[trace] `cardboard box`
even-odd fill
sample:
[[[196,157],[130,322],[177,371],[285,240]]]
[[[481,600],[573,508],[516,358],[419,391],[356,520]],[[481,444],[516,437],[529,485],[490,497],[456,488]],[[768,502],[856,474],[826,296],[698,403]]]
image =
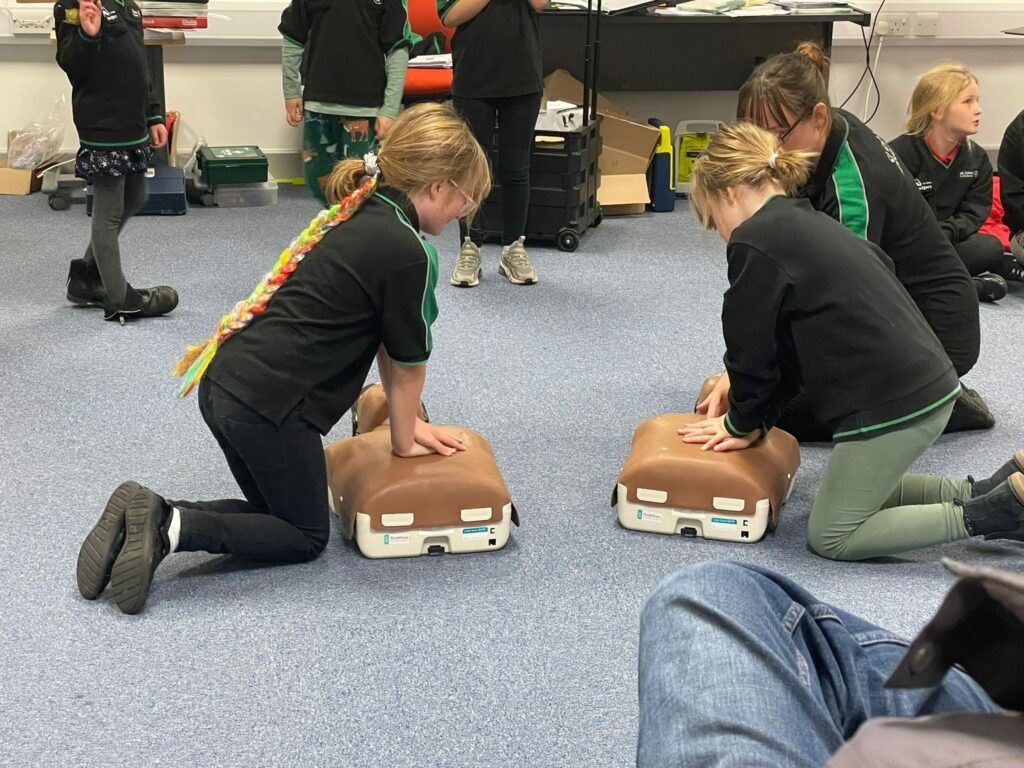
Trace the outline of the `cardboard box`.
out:
[[[36,178],[36,169],[13,169],[8,167],[7,163],[4,161],[0,163],[0,195],[26,195],[36,192],[41,188],[42,178]],[[17,135],[17,131],[10,131],[8,135],[8,148]],[[44,166],[50,161],[48,160],[42,164]]]
[[[544,79],[544,100],[556,100],[568,102],[578,105],[583,105],[583,84],[572,76],[566,69],[556,69]],[[599,94],[598,99],[598,112],[603,115],[610,115],[624,119],[631,120],[630,116],[625,110]]]
[[[0,195],[28,195],[39,190],[42,182],[41,178],[36,178],[36,169],[10,169],[5,162],[0,162]]]
[[[650,200],[647,179],[647,171],[660,138],[658,128],[633,122],[625,111],[607,99],[598,95],[598,111],[602,116],[601,134],[603,145],[599,166],[601,176],[598,198],[604,216],[643,214]],[[557,70],[545,78],[544,99],[583,104],[583,85],[564,70]]]

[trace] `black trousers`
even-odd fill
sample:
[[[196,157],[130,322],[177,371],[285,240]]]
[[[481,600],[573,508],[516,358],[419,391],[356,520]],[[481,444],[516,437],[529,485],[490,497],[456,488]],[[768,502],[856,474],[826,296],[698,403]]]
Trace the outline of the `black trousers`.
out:
[[[472,132],[489,157],[494,141],[495,123],[497,119],[498,145],[498,160],[497,177],[501,184],[502,202],[502,243],[507,246],[525,234],[530,195],[530,159],[535,128],[541,100],[541,92],[523,96],[481,99],[453,97],[453,106],[470,127]],[[467,222],[460,221],[460,241],[469,234]]]
[[[961,242],[953,243],[955,250],[972,276],[976,276],[984,272],[988,272],[1005,276],[1008,266],[1012,266],[1012,262],[1006,257],[1002,243],[996,238],[990,235],[979,232],[971,235]]]
[[[308,561],[322,553],[329,539],[330,523],[326,469],[322,441],[319,431],[294,412],[279,427],[259,415],[215,383],[204,379],[197,390],[201,414],[224,453],[229,467],[245,499],[189,502],[167,500],[181,511],[181,530],[178,551],[205,551],[217,554],[232,553],[252,559],[285,563]]]

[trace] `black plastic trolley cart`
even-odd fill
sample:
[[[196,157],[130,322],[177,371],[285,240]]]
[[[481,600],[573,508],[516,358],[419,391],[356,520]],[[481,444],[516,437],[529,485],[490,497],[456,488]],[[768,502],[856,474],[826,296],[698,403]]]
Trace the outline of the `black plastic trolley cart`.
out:
[[[588,0],[584,57],[584,91],[581,126],[567,130],[535,130],[530,162],[531,168],[530,202],[525,233],[528,240],[554,242],[561,251],[574,251],[579,247],[580,239],[588,229],[598,226],[603,218],[597,198],[600,177],[599,166],[602,144],[600,133],[601,118],[597,112],[597,83],[600,48],[601,1]],[[501,240],[501,186],[496,179],[492,190],[472,223],[471,232],[475,240],[481,242]],[[497,143],[492,139],[491,156],[493,168],[497,165]]]

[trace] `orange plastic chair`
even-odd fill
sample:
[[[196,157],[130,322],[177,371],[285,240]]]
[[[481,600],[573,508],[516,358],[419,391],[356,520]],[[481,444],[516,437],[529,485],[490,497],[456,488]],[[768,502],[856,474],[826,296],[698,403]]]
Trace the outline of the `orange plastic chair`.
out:
[[[418,101],[443,99],[449,97],[451,92],[453,73],[451,69],[417,69],[409,68],[404,89],[404,101],[408,103]],[[415,33],[424,37],[438,31],[442,31],[446,38],[445,53],[451,53],[451,39],[455,30],[443,26],[437,12],[436,0],[408,0],[408,11],[410,26]]]

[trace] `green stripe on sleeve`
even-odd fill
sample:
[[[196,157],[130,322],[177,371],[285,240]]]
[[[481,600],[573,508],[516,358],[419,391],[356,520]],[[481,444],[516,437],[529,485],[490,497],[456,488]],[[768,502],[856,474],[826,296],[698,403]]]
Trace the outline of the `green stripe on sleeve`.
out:
[[[842,143],[833,176],[839,207],[839,222],[859,237],[866,240],[868,230],[869,210],[863,178],[856,160],[849,146],[848,139],[849,127],[847,124],[847,134]]]

